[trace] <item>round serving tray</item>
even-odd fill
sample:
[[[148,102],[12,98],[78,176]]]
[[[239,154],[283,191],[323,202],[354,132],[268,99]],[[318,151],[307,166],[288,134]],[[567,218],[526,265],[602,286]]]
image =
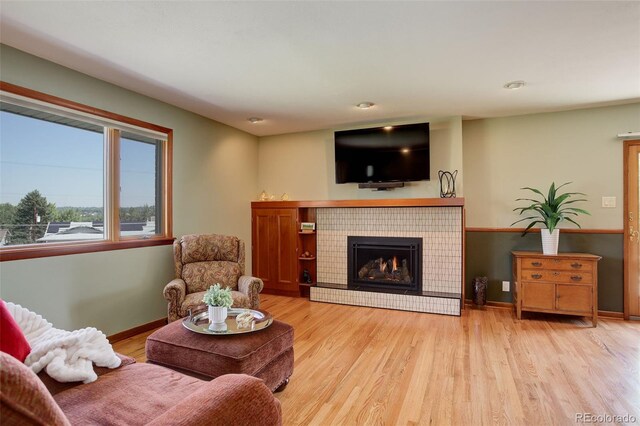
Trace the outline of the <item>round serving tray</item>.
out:
[[[225,323],[217,324],[209,324],[208,311],[198,312],[183,319],[183,326],[189,330],[196,333],[212,335],[229,335],[249,333],[264,329],[271,325],[273,321],[271,314],[265,311],[253,309],[245,309],[229,308],[227,317]],[[249,312],[255,317],[250,327],[246,328],[238,328],[236,318],[240,313]]]

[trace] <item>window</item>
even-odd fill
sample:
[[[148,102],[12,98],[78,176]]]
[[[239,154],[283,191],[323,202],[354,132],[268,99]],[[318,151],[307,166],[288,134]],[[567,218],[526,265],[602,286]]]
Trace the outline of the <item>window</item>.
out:
[[[120,219],[120,233],[121,237],[132,236],[147,236],[160,234],[162,215],[162,204],[161,177],[157,172],[161,165],[161,141],[134,134],[122,132],[121,136],[120,151],[120,207],[119,211]]]
[[[171,130],[5,83],[0,83],[0,260],[9,260],[171,243]]]

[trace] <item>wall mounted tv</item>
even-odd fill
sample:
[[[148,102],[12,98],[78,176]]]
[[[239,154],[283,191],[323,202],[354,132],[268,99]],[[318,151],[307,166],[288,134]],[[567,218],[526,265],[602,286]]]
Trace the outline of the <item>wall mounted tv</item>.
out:
[[[403,182],[426,180],[430,180],[429,131],[429,123],[412,124],[343,131],[335,131],[335,149],[336,183],[359,183],[361,188],[373,188],[382,189],[403,186]]]

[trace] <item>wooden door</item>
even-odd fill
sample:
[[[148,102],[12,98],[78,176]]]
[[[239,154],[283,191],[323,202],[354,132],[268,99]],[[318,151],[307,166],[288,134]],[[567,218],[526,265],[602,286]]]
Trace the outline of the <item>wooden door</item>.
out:
[[[624,296],[624,319],[635,318],[640,318],[640,210],[639,206],[640,194],[639,170],[640,158],[640,140],[625,141],[625,153],[624,157],[625,167],[624,240],[625,287]]]
[[[274,225],[275,217],[272,210],[260,209],[253,209],[252,214],[252,274],[257,277],[263,280],[265,289],[275,288],[275,258],[273,254],[277,251],[277,242],[274,238],[270,238]]]
[[[571,312],[592,315],[592,292],[593,290],[591,285],[579,285],[557,284],[556,291],[557,304],[556,309],[560,311]]]
[[[533,282],[522,282],[522,295],[518,295],[522,298],[522,309],[528,308],[532,309],[553,310],[555,309],[555,284],[551,283]]]
[[[296,242],[297,236],[297,209],[253,209],[252,214],[252,256],[253,274],[264,281],[264,292],[292,295],[298,295]]]
[[[276,220],[275,223],[276,227],[273,234],[277,242],[277,247],[276,254],[277,258],[276,265],[276,274],[277,288],[286,292],[292,292],[297,295],[298,291],[297,274],[297,256],[296,252],[297,232],[297,209],[277,209],[275,215]]]

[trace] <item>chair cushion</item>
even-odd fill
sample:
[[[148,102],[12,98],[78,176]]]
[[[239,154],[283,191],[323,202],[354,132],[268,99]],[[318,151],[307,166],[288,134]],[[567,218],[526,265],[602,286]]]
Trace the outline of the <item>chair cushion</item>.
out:
[[[53,396],[61,392],[72,388],[79,385],[82,382],[59,382],[48,375],[44,369],[39,372],[37,376],[43,383],[51,394]],[[116,355],[120,358],[121,362],[120,366],[117,369],[123,368],[124,366],[132,364],[136,362],[134,358],[122,354],[116,353]],[[94,364],[94,370],[99,380],[102,375],[107,374],[116,370],[105,367],[99,367]]]
[[[143,363],[134,363],[101,376],[98,380],[88,385],[81,385],[56,394],[54,397],[73,425],[99,425],[103,424],[122,425],[140,425],[145,424],[160,416],[179,401],[188,400],[188,396],[203,386],[206,382],[163,368]]]
[[[30,346],[24,334],[9,311],[4,301],[0,299],[0,351],[4,352],[14,357],[21,362],[23,362],[31,351]]]
[[[202,300],[205,293],[204,291],[202,292],[192,293],[186,295],[184,301],[181,306],[179,314],[181,317],[185,317],[189,315],[190,308],[194,314],[197,311],[206,309],[206,305],[203,304]],[[233,304],[232,307],[237,308],[251,308],[251,302],[248,296],[243,293],[236,291],[232,291]]]
[[[221,261],[238,262],[239,256],[239,239],[232,236],[228,236],[211,234],[209,235],[186,235],[181,238],[182,244],[182,263],[186,264],[194,262],[217,261]]]
[[[0,351],[0,411],[2,424],[13,425],[66,425],[70,424],[61,409],[43,384],[33,371],[13,357]]]
[[[207,262],[197,262],[185,264],[182,270],[182,278],[185,282],[186,286],[187,294],[201,291],[205,291],[212,285],[218,283],[222,286],[237,289],[239,279],[243,272],[238,263],[226,261],[211,261]]]

